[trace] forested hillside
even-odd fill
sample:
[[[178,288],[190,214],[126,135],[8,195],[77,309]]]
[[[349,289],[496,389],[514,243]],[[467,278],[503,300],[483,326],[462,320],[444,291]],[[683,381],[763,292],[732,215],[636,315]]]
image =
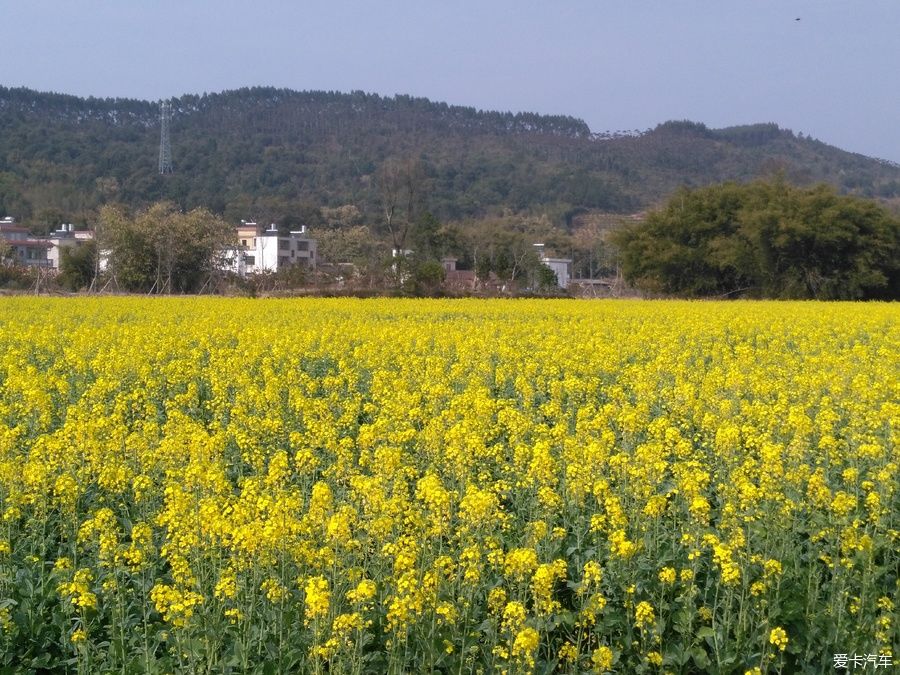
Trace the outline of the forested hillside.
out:
[[[846,192],[886,198],[900,196],[900,167],[844,151],[769,124],[715,130],[692,122],[669,122],[643,132],[594,132],[582,121],[571,117],[487,112],[407,96],[385,97],[362,93],[306,92],[261,88],[173,98],[172,145],[175,174],[158,176],[159,104],[138,100],[85,98],[0,87],[0,215],[9,214],[39,230],[62,221],[88,222],[102,203],[117,202],[136,207],[169,198],[184,208],[205,206],[229,219],[318,218],[320,206],[356,205],[367,223],[378,223],[380,197],[377,172],[387,159],[417,158],[424,171],[421,193],[428,210],[443,221],[510,213],[546,214],[559,226],[586,210],[627,213],[653,205],[680,185],[699,186],[726,180],[745,180],[780,170],[797,183],[825,181]]]

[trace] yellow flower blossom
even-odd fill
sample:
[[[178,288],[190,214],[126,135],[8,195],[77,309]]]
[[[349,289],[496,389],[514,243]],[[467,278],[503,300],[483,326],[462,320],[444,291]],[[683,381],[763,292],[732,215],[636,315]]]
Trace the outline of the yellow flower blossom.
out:
[[[785,650],[788,643],[788,637],[786,631],[780,627],[776,627],[771,630],[769,636],[769,643],[777,647],[782,652]]]
[[[654,623],[656,619],[653,607],[648,601],[641,601],[635,608],[635,627],[643,630],[645,628]]]
[[[612,668],[613,658],[613,654],[610,648],[604,645],[592,651],[591,662],[596,673],[604,673],[608,671]]]

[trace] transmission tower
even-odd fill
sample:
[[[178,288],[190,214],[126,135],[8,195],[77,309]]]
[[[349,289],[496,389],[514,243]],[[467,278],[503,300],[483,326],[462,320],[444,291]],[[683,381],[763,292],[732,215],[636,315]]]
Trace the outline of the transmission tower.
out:
[[[161,102],[161,128],[159,158],[159,174],[170,174],[174,172],[172,160],[169,124],[171,109],[170,102]]]

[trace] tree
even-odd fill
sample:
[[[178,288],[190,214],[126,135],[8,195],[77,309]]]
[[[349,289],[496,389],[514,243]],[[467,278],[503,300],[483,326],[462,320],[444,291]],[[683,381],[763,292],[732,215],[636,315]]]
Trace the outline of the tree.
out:
[[[744,254],[750,264],[748,274],[764,296],[792,298],[849,299],[899,297],[900,253],[900,221],[871,200],[837,195],[832,188],[822,185],[800,191],[777,182],[756,184],[750,192],[739,235],[745,243]]]
[[[358,207],[352,204],[348,204],[334,208],[322,207],[320,210],[323,226],[329,229],[339,229],[358,226],[362,224],[363,220],[363,216]]]
[[[163,293],[196,291],[221,269],[223,256],[228,246],[233,244],[234,230],[225,222],[205,209],[195,209],[186,213],[180,212],[170,202],[159,202],[131,217],[119,207],[103,207],[100,220],[103,237],[110,247],[110,265],[119,283],[129,290]]]
[[[536,268],[534,273],[535,279],[535,288],[542,291],[545,291],[558,288],[558,278],[556,273],[549,267],[543,264],[539,264]]]
[[[54,207],[43,207],[36,212],[30,231],[35,234],[41,236],[46,236],[56,229],[63,223],[68,221],[68,216],[61,209]]]
[[[616,247],[609,241],[611,231],[608,227],[596,222],[588,221],[572,232],[571,240],[575,269],[575,276],[583,276],[591,279],[599,277],[616,275],[617,259]]]
[[[154,261],[155,257],[147,234],[136,228],[134,221],[123,206],[117,204],[102,206],[95,230],[98,252],[108,251],[108,270],[115,280],[117,285],[127,290],[147,290],[153,282]],[[99,252],[95,263],[95,275],[91,286],[96,289],[100,274],[100,256]]]
[[[552,224],[544,217],[503,216],[503,217],[468,223],[460,232],[460,240],[466,240],[479,277],[484,279],[491,271],[503,279],[511,281],[527,278],[536,270],[539,261],[534,244],[540,242],[546,242],[554,249],[565,250],[567,246],[565,235],[554,235]]]
[[[320,231],[316,235],[319,258],[323,260],[334,263],[348,262],[353,264],[363,272],[371,271],[382,262],[385,256],[383,247],[373,236],[368,227],[361,225],[347,228]]]
[[[384,162],[378,172],[377,179],[383,214],[383,223],[389,234],[393,249],[402,256],[407,247],[407,241],[411,230],[421,209],[425,194],[426,173],[422,161],[412,156],[401,159],[390,159]]]
[[[59,283],[63,286],[74,291],[89,287],[94,277],[95,271],[95,261],[97,257],[97,243],[93,240],[89,240],[73,247],[66,247],[61,249]]]
[[[411,245],[417,257],[421,260],[429,259],[438,260],[446,255],[457,255],[463,253],[465,245],[458,227],[441,223],[430,211],[425,211],[419,216],[410,236]]]
[[[732,183],[702,190],[681,189],[674,194],[664,208],[650,213],[644,223],[619,231],[613,240],[620,246],[625,276],[641,288],[651,292],[691,296],[704,296],[722,294],[748,284],[746,280],[736,278],[728,264],[722,266],[714,253],[717,248],[722,249],[736,230],[738,214],[742,205],[742,188]]]
[[[403,289],[415,295],[429,295],[438,291],[445,277],[445,270],[439,262],[432,260],[415,260],[408,262],[408,275],[404,275]]]
[[[25,196],[21,179],[12,172],[0,171],[0,217],[8,215],[14,215],[23,220],[30,217],[32,211],[32,207],[29,201]]]
[[[663,208],[651,213],[643,224],[621,230],[614,237],[620,248],[625,278],[646,291],[686,296],[733,295],[780,298],[853,299],[900,297],[900,220],[869,199],[838,195],[833,188],[823,185],[807,188],[793,187],[780,174],[773,179],[741,185],[730,183],[699,189],[678,191]]]

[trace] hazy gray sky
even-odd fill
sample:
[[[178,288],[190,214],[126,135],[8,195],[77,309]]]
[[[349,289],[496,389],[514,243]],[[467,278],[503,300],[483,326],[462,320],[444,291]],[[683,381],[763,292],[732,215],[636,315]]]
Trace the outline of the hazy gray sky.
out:
[[[567,114],[583,118],[593,130],[643,129],[669,119],[692,119],[716,127],[769,120],[848,150],[900,161],[900,0],[570,0],[460,0],[302,1],[82,0],[0,0],[0,84],[75,94],[153,99],[264,84],[295,89],[360,90],[388,95],[403,93],[485,109]]]

